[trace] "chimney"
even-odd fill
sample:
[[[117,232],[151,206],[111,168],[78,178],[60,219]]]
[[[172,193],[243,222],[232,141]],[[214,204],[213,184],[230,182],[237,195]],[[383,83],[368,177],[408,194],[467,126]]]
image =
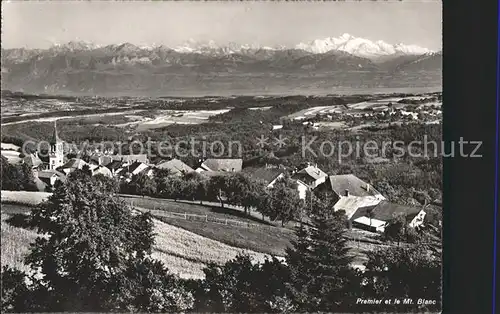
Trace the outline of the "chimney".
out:
[[[366,189],[369,193],[370,189],[370,184],[367,184],[366,187]]]
[[[347,198],[349,195],[349,190],[347,189],[346,188],[344,194]]]

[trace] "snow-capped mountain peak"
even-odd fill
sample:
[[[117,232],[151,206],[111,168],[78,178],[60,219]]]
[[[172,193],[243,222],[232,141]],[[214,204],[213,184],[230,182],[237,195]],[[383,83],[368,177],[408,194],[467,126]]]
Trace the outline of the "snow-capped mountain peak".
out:
[[[231,42],[221,45],[212,40],[201,42],[191,39],[180,45],[171,49],[179,53],[196,53],[213,56],[221,56],[240,53],[243,54],[252,53],[259,50],[276,51],[292,49],[298,49],[315,54],[320,54],[332,51],[339,51],[348,53],[356,56],[375,60],[385,57],[407,55],[421,55],[435,52],[428,49],[416,45],[399,43],[397,44],[390,44],[382,40],[373,41],[368,39],[356,37],[347,33],[345,33],[337,37],[329,37],[322,39],[316,39],[308,43],[303,43],[293,46],[262,46],[258,44],[242,44]],[[66,51],[89,50],[101,48],[102,46],[88,42],[80,41],[76,41],[63,44],[55,44],[51,49],[54,51]],[[137,46],[129,43],[122,43],[105,46],[115,51],[119,51],[122,53],[144,50],[150,51],[162,46],[157,44],[149,45],[141,45]]]
[[[183,44],[172,49],[180,53],[196,53],[216,55],[223,55],[228,54],[239,53],[250,50],[254,50],[261,49],[260,45],[252,44],[245,44],[241,45],[230,41],[227,45],[218,45],[215,41],[211,40],[203,42],[198,42],[192,39],[190,39]],[[265,47],[265,48],[272,49],[272,48]]]
[[[368,39],[360,38],[345,33],[339,37],[330,37],[322,39],[317,39],[307,44],[305,43],[301,43],[296,46],[297,49],[301,49],[313,53],[325,53],[334,50],[343,51],[360,57],[373,58],[397,54],[409,55],[418,54],[423,54],[431,52],[431,50],[414,45],[407,45],[400,43],[395,45],[387,43],[381,40],[373,41]]]
[[[83,50],[90,50],[99,48],[102,46],[92,43],[93,42],[81,41],[72,41],[62,44],[57,42],[53,44],[51,48],[54,50],[64,50],[68,51]]]

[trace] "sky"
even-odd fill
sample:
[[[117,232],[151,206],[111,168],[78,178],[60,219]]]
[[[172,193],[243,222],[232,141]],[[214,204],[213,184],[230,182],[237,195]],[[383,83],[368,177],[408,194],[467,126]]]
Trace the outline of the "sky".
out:
[[[260,1],[244,2],[105,2],[89,1],[67,2],[63,1],[45,2],[33,1],[23,2],[15,1],[2,1],[2,48],[46,48],[71,41],[86,41],[101,45],[116,44],[127,42],[137,45],[162,45],[173,47],[181,45],[188,40],[203,41],[213,40],[221,46],[230,42],[241,44],[255,44],[263,46],[294,46],[299,43],[330,37],[337,37],[345,33],[372,40],[382,40],[392,44],[402,43],[418,45],[433,50],[440,50],[442,41],[442,4],[440,0],[429,0],[394,2],[369,1],[353,2],[267,2]]]

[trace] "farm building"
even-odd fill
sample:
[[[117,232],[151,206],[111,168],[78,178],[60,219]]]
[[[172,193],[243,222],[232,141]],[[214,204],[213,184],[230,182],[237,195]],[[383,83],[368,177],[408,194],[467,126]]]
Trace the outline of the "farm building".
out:
[[[65,174],[61,172],[56,170],[51,169],[49,170],[45,170],[36,172],[35,174],[38,179],[46,185],[52,187],[53,187],[56,182],[58,181],[65,182],[66,178]]]
[[[156,164],[156,168],[169,170],[170,174],[179,176],[184,174],[187,173],[194,171],[192,168],[180,160],[178,159],[173,159],[171,160],[162,162],[157,165]]]
[[[292,179],[299,181],[312,189],[316,188],[318,186],[324,182],[328,176],[327,174],[320,169],[316,166],[309,163],[306,167],[293,173]]]
[[[369,231],[374,232],[384,232],[386,224],[388,224],[384,221],[383,221],[373,218],[369,218],[364,216],[354,219],[352,222],[352,226]]]
[[[361,197],[372,197],[381,200],[385,200],[385,197],[372,186],[355,176],[351,174],[344,175],[333,175],[328,177],[314,192],[327,195],[335,202],[339,200],[344,197],[352,196]]]
[[[131,178],[131,177],[140,173],[145,173],[149,176],[151,176],[153,171],[152,172],[152,168],[148,165],[142,162],[133,162],[132,164],[124,166],[120,171],[115,174],[119,177],[126,178]]]
[[[408,226],[413,228],[421,226],[423,224],[426,213],[422,208],[411,206],[397,204],[386,201],[381,201],[377,204],[372,206],[367,206],[359,208],[353,215],[351,215],[349,220],[352,226],[357,226],[363,229],[370,230],[374,228],[380,232],[384,231],[385,226],[398,216],[403,215],[406,219]],[[379,221],[386,223],[383,225],[378,224]]]
[[[238,172],[242,170],[242,163],[243,163],[242,159],[207,159],[201,163],[200,167],[196,170],[197,172],[204,171],[213,171]]]
[[[286,170],[282,168],[274,167],[270,167],[252,168],[245,168],[244,172],[254,179],[265,183],[268,188],[272,187],[276,181],[285,176]]]
[[[109,169],[113,175],[116,175],[122,168],[123,170],[123,162],[118,160],[113,160],[112,162],[108,163],[105,167]]]

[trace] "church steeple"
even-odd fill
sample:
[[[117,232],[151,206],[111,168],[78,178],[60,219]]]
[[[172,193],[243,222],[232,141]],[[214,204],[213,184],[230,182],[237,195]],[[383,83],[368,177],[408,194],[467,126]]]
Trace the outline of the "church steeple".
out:
[[[50,146],[49,165],[50,169],[56,169],[61,166],[63,165],[64,159],[64,146],[63,141],[59,138],[57,130],[57,125],[55,120],[54,122],[54,128],[52,137],[49,142],[50,142]]]
[[[54,120],[54,128],[52,138],[50,140],[50,144],[55,144],[61,142],[60,138],[58,137],[57,126],[57,120]]]

